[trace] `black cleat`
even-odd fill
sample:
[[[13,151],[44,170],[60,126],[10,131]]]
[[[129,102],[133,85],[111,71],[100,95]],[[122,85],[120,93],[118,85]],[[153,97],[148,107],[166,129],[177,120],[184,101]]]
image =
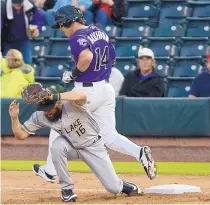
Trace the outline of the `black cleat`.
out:
[[[73,193],[74,192],[70,189],[66,190],[61,190],[61,199],[66,202],[75,202],[77,198],[77,195]]]

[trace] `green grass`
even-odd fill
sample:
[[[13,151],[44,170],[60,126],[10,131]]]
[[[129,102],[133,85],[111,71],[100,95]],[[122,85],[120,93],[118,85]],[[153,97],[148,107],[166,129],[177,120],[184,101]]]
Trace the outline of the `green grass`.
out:
[[[158,162],[157,165],[158,170],[158,174],[183,175],[210,175],[210,163],[204,163],[184,162]],[[30,171],[33,164],[37,163],[39,164],[43,164],[46,162],[44,161],[28,161],[6,160],[2,160],[1,163],[1,170],[6,171],[13,171],[17,170],[22,171]],[[115,169],[117,173],[123,173],[140,174],[144,174],[144,171],[142,167],[139,163],[135,162],[113,162]],[[79,161],[72,161],[70,162],[69,163],[69,171],[74,172],[91,172],[91,171],[87,165],[83,162]]]

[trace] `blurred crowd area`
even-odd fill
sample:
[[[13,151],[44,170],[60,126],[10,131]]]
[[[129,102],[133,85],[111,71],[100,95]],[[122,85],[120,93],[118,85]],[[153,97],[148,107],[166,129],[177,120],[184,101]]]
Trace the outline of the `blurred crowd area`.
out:
[[[54,31],[51,27],[54,22],[55,14],[56,10],[66,5],[72,5],[80,8],[83,13],[86,20],[86,25],[93,24],[105,31],[115,46],[116,52],[116,61],[109,80],[115,90],[116,95],[120,95],[132,97],[210,97],[210,31],[210,11],[210,0],[204,0],[200,1],[192,0],[161,0],[83,0],[1,0],[1,52],[2,56],[1,71],[1,97],[20,97],[21,88],[29,83],[36,81],[41,83],[45,86],[52,86],[61,85],[67,90],[71,89],[73,84],[66,85],[62,83],[62,76],[65,70],[70,71],[74,69],[71,59],[71,49],[69,45],[69,39],[58,29]],[[143,71],[149,66],[147,73]],[[138,53],[143,53],[144,55],[140,57]],[[148,48],[151,50],[144,50]]]

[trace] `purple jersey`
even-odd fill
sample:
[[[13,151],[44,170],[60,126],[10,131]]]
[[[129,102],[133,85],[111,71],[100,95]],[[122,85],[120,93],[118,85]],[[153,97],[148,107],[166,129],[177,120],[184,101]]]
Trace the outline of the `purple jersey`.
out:
[[[74,63],[76,67],[80,53],[88,47],[93,54],[93,58],[92,61],[86,71],[79,75],[76,79],[77,82],[95,82],[107,79],[109,79],[113,62],[115,58],[115,50],[106,33],[101,30],[93,25],[91,25],[87,28],[79,30],[74,33],[70,39],[71,55]]]

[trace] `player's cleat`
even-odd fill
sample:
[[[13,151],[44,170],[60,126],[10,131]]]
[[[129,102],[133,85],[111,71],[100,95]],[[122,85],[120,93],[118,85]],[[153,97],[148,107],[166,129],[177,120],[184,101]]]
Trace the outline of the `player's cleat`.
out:
[[[34,164],[32,168],[35,174],[43,178],[45,181],[53,183],[56,181],[56,176],[49,175],[49,174],[45,172],[44,167],[38,164]]]
[[[73,193],[74,192],[70,189],[66,190],[61,190],[61,199],[66,202],[75,202],[77,198],[77,195]]]
[[[121,193],[125,193],[126,194],[129,196],[137,195],[142,194],[142,193],[139,187],[136,185],[132,183],[123,181],[123,189]]]
[[[141,150],[140,151],[140,158],[139,160],[142,164],[147,175],[151,180],[155,178],[157,173],[157,170],[155,161],[153,157],[152,156],[150,147],[146,146],[143,146]]]

